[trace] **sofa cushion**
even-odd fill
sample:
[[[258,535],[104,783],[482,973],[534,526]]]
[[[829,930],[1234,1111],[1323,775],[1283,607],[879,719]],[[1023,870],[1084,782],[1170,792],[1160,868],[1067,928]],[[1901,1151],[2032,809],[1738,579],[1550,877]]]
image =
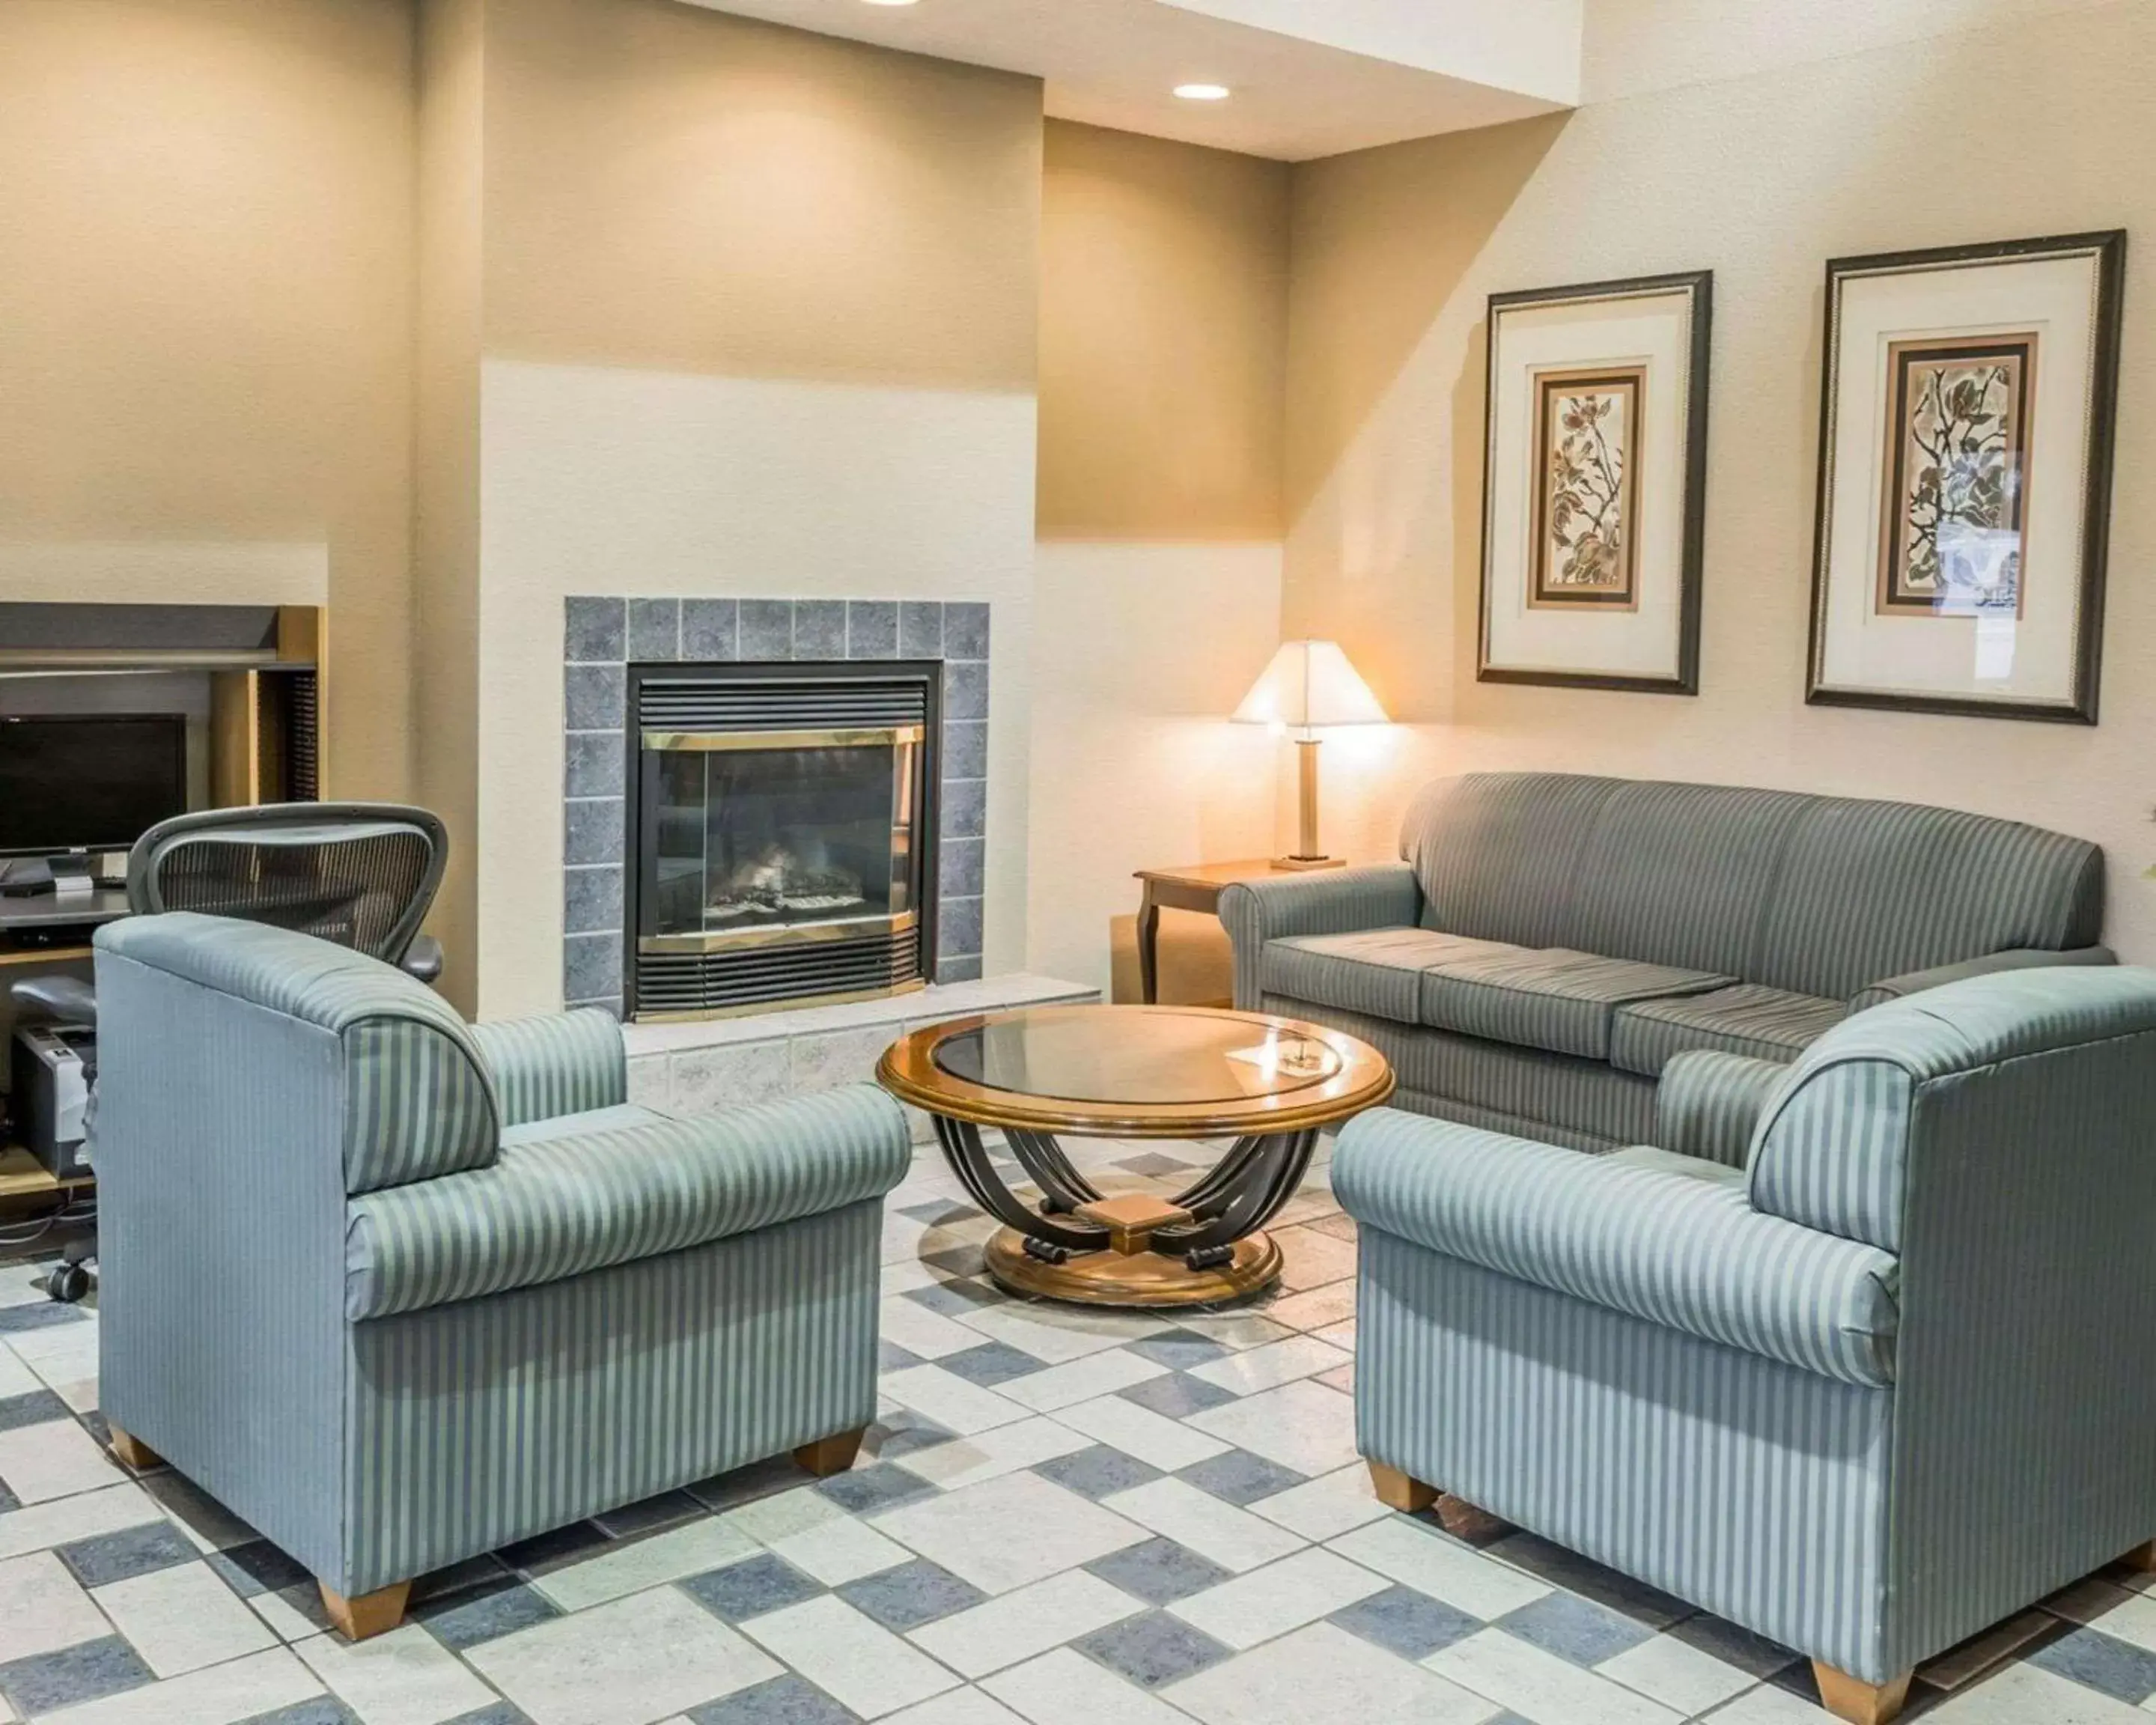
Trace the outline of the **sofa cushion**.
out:
[[[1713,990],[1732,980],[1729,976],[1595,955],[1559,947],[1531,951],[1512,948],[1445,958],[1422,973],[1419,1001],[1422,1023],[1476,1037],[1598,1060],[1609,1058],[1612,1014],[1620,1004]]]
[[[1845,1003],[1743,983],[1684,998],[1640,1002],[1619,1008],[1614,1015],[1608,1057],[1622,1069],[1655,1077],[1675,1054],[1697,1050],[1737,1053],[1788,1062],[1846,1014]]]
[[[1409,1024],[1419,1023],[1421,973],[1435,963],[1517,953],[1521,948],[1413,927],[1394,927],[1339,934],[1286,937],[1269,942],[1264,948],[1261,970],[1263,993]]]

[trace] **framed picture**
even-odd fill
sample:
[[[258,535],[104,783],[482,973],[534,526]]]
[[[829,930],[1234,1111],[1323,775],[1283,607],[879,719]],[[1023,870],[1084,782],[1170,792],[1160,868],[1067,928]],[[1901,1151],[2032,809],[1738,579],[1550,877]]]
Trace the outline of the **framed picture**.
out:
[[[1808,696],[1810,702],[2095,724],[2126,236],[2115,232],[1834,260],[1827,265],[1820,453]]]
[[[1479,675],[1480,680],[1697,694],[1712,286],[1711,271],[1495,295],[1490,301]]]

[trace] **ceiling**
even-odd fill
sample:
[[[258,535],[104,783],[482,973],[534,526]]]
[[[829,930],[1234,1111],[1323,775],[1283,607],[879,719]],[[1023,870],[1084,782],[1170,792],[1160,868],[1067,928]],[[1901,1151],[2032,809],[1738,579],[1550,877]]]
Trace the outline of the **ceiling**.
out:
[[[1285,160],[1300,160],[1552,112],[1578,100],[1581,0],[918,0],[918,4],[870,4],[863,0],[690,0],[686,3],[875,44],[1040,76],[1050,116]],[[1174,98],[1173,87],[1188,81],[1225,85],[1230,99],[1204,104]]]

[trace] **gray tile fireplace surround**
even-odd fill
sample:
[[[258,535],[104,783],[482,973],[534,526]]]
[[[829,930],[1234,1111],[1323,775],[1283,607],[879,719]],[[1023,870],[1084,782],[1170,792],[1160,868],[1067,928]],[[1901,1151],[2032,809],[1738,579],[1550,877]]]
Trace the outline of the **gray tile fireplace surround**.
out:
[[[917,659],[945,661],[936,983],[978,980],[982,966],[990,618],[988,603],[838,599],[669,598],[574,596],[567,598],[565,658],[566,730],[563,977],[566,1003],[623,1010],[626,665],[629,663]]]

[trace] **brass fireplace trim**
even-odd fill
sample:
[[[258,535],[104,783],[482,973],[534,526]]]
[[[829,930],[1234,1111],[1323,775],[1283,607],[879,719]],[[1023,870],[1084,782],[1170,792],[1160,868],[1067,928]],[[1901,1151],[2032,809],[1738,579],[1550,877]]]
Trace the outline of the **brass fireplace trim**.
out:
[[[840,941],[901,932],[918,926],[919,912],[909,910],[891,915],[663,935],[639,935],[637,944],[639,953],[696,953],[753,947]]]
[[[924,740],[926,728],[919,724],[876,728],[836,728],[783,731],[675,732],[645,730],[641,734],[642,749],[721,752],[837,747],[879,747],[918,744]]]
[[[637,1012],[632,1016],[637,1023],[660,1024],[702,1022],[793,1011],[798,1009],[855,1004],[896,997],[922,991],[927,986],[926,978],[914,977],[888,985],[860,989],[742,1003],[722,1007]]]

